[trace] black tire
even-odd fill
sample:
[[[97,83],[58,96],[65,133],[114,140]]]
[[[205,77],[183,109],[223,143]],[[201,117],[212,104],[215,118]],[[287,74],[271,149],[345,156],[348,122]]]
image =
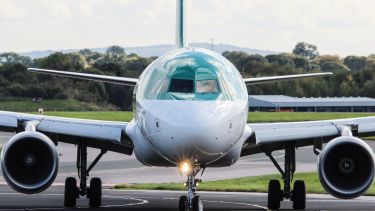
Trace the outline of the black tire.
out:
[[[193,199],[193,211],[203,211],[203,203],[201,199],[200,200],[200,196],[195,196]]]
[[[298,210],[302,210],[305,209],[306,205],[306,191],[305,182],[300,180],[296,180],[298,181],[295,181],[293,190],[292,194],[293,208]]]
[[[185,211],[187,210],[188,198],[185,196],[181,196],[179,200],[179,211]]]
[[[69,207],[75,207],[76,205],[76,201],[79,195],[79,191],[77,187],[77,183],[76,179],[72,177],[68,177],[65,181],[64,201],[64,206]]]
[[[280,208],[280,203],[282,199],[282,195],[280,182],[277,180],[272,180],[269,182],[268,191],[268,198],[267,205],[269,209],[273,209],[276,210]]]
[[[101,206],[102,190],[102,182],[100,178],[92,178],[90,181],[90,186],[88,191],[89,205],[91,207],[99,207]]]

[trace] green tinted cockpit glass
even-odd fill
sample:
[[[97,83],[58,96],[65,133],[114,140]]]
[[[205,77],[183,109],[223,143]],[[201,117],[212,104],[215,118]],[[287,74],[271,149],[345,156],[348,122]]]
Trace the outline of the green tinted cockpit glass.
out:
[[[217,94],[219,93],[219,89],[218,85],[217,80],[199,80],[197,81],[196,82],[196,93],[203,94]]]
[[[191,49],[186,48],[173,51],[165,55],[154,61],[141,75],[137,89],[137,98],[145,99],[178,100],[247,100],[247,91],[241,77],[235,67],[227,60],[223,57],[210,51],[202,49]]]

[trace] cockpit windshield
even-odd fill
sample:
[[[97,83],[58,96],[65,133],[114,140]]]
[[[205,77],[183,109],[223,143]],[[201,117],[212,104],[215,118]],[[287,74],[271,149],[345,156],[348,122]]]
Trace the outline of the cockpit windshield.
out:
[[[168,92],[186,93],[194,93],[194,82],[193,80],[185,79],[179,79],[176,78],[172,79],[170,84]]]
[[[217,80],[198,80],[200,81],[196,81],[196,92],[200,94],[210,94],[214,93],[215,94],[219,93],[219,89],[218,85]]]
[[[144,71],[140,78],[140,82],[137,88],[137,97],[144,99],[177,100],[237,100],[235,99],[247,100],[247,95],[246,88],[239,73],[231,63],[219,55],[209,51],[201,49],[179,49],[169,54],[163,56],[158,59]]]

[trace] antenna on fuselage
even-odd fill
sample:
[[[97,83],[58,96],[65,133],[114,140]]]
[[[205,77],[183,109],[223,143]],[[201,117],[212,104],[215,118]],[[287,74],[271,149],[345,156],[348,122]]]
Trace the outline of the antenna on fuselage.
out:
[[[185,0],[177,0],[177,4],[176,31],[176,47],[179,48],[187,47],[186,38],[186,17]]]

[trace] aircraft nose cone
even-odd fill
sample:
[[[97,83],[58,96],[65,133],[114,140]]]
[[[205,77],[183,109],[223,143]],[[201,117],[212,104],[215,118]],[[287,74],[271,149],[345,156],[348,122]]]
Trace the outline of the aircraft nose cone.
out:
[[[181,103],[176,103],[176,100],[171,102],[164,102],[151,110],[152,112],[145,113],[143,125],[144,133],[152,146],[156,150],[168,160],[176,163],[187,159],[191,160],[196,159],[200,162],[204,163],[215,160],[223,156],[239,139],[243,130],[243,123],[241,113],[241,109],[234,110],[227,106],[216,102],[203,102],[185,101]]]
[[[207,127],[203,128],[198,125],[189,127],[189,128],[172,125],[168,125],[165,123],[163,123],[163,129],[159,132],[150,137],[150,141],[154,146],[155,149],[159,150],[160,154],[164,155],[168,160],[172,160],[173,162],[177,162],[185,160],[197,160],[203,162],[217,158],[223,155],[227,148],[226,144],[215,143],[215,136],[221,136],[220,133],[213,133],[213,128]]]

